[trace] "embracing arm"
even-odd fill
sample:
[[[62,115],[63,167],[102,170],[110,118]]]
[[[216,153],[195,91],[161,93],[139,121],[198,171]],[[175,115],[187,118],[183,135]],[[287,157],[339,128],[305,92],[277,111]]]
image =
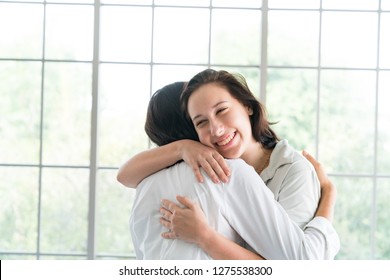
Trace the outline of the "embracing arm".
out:
[[[232,168],[235,184],[228,184],[224,186],[227,211],[227,219],[231,225],[253,249],[267,259],[332,259],[339,249],[339,240],[337,234],[329,221],[321,216],[312,220],[303,231],[289,216],[279,203],[275,201],[274,196],[261,180],[254,170],[245,165],[241,164],[240,168]],[[227,243],[222,243],[222,238],[216,241],[214,234],[208,234],[210,229],[205,229],[204,223],[197,223],[201,219],[195,215],[194,207],[187,203],[187,208],[172,207],[173,202],[164,201],[164,208],[162,212],[165,218],[161,218],[161,223],[172,231],[163,234],[163,238],[177,238],[196,243],[212,256],[216,258],[250,259],[249,255],[227,255],[229,251],[234,251],[233,247]]]
[[[183,160],[192,167],[196,177],[199,182],[203,182],[203,177],[200,171],[201,166],[214,182],[219,182],[219,180],[226,182],[230,174],[230,170],[223,157],[213,149],[202,144],[196,141],[184,139],[173,142],[165,145],[141,152],[133,157],[120,167],[117,176],[117,180],[125,186],[135,188],[143,179],[152,174],[172,165],[181,160]]]
[[[169,166],[174,164],[181,159],[180,154],[180,146],[181,142],[177,141],[166,145],[154,148],[141,152],[130,159],[122,165],[118,171],[117,180],[125,186],[135,188],[143,179],[152,174]]]
[[[335,187],[328,177],[322,164],[315,160],[310,154],[305,151],[301,152],[305,157],[313,166],[317,174],[321,187],[321,195],[320,202],[317,209],[315,216],[319,216],[323,217],[327,219],[331,222],[333,222],[334,208],[336,200],[337,191]]]
[[[195,243],[214,259],[225,260],[233,260],[237,259],[248,260],[263,259],[262,257],[242,247],[231,240],[226,238],[210,227],[199,205],[193,202],[188,197],[177,196],[177,201],[187,208],[182,208],[178,205],[167,200],[162,200],[162,207],[159,211],[163,214],[159,221],[166,227],[172,227],[171,231],[163,233],[161,237],[168,238],[182,238],[185,242]],[[180,232],[180,236],[177,236],[175,232]]]

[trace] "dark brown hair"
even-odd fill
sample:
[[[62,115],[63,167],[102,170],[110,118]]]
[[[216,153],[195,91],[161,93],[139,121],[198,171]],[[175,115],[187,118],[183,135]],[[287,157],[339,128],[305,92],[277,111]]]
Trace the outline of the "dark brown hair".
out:
[[[164,87],[154,93],[149,102],[145,126],[145,131],[152,142],[153,142],[159,146],[167,144],[179,140],[188,139],[200,141],[191,121],[186,118],[184,113],[180,109],[180,96],[186,84],[185,82],[175,82]]]
[[[236,99],[244,106],[250,108],[253,112],[250,119],[252,130],[252,134],[255,139],[268,149],[275,147],[279,139],[275,132],[269,126],[273,124],[268,121],[265,108],[255,97],[250,90],[244,78],[238,74],[232,74],[224,70],[218,71],[211,69],[206,69],[193,77],[188,83],[187,87],[183,92],[181,96],[181,108],[186,114],[189,120],[188,108],[188,101],[192,93],[203,85],[212,83],[217,84],[223,87]]]

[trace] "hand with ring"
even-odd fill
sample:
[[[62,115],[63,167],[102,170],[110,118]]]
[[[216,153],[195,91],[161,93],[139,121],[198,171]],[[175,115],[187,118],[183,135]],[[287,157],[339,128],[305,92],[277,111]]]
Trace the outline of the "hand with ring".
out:
[[[191,201],[189,198],[181,196],[176,196],[177,200],[181,205],[165,199],[162,200],[162,205],[160,209],[161,216],[160,223],[169,231],[162,233],[162,238],[173,239],[177,238],[189,242],[199,244],[202,239],[203,241],[203,235],[207,234],[208,230],[212,230],[208,224],[205,216],[199,205]]]

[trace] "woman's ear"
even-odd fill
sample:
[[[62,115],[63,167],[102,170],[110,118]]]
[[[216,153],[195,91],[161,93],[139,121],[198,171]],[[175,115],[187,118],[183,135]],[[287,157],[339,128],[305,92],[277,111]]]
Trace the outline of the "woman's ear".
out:
[[[248,114],[249,116],[253,115],[253,111],[251,107],[247,107]]]

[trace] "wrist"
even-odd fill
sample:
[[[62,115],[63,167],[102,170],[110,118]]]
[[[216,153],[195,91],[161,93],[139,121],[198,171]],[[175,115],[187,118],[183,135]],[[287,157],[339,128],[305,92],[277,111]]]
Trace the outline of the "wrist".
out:
[[[201,231],[202,233],[198,235],[198,238],[196,244],[202,249],[206,252],[208,252],[208,249],[212,247],[214,242],[215,238],[217,235],[216,231],[209,227],[206,227],[205,229]]]
[[[184,155],[184,154],[186,143],[189,140],[184,139],[182,140],[178,140],[172,143],[175,145],[175,153],[178,159],[181,160],[183,159]]]

